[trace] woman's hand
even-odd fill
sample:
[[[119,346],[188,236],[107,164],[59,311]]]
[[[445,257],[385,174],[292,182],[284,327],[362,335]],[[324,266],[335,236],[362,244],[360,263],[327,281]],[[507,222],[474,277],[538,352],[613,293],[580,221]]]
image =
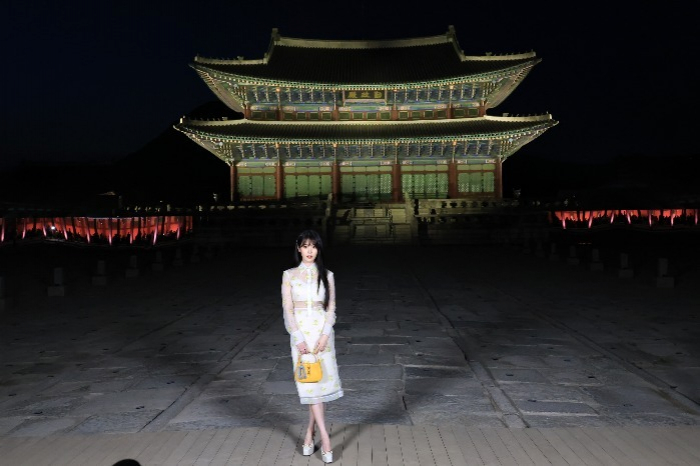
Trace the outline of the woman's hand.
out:
[[[323,334],[319,339],[315,347],[315,353],[322,352],[326,349],[329,337],[328,335]]]
[[[307,354],[308,352],[308,348],[306,342],[300,342],[302,343],[298,343],[296,346],[300,354]]]

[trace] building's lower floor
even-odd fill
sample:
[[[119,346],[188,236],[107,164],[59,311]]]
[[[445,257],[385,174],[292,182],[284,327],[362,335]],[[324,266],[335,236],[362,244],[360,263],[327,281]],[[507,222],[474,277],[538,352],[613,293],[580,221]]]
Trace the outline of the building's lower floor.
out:
[[[334,199],[342,201],[400,201],[407,196],[411,198],[502,198],[501,162],[497,159],[473,159],[468,163],[445,160],[429,161],[376,162],[360,161],[330,162],[324,161],[264,162],[243,161],[231,166],[231,200],[241,201],[252,200],[276,200],[306,198],[325,198],[331,195]]]

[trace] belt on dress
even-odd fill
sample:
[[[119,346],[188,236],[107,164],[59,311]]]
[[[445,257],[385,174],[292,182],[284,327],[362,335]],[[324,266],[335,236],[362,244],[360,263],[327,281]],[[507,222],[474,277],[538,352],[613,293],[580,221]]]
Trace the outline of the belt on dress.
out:
[[[308,308],[310,304],[311,306],[309,307],[323,307],[323,302],[321,301],[310,301],[312,302],[304,301],[295,301],[293,302],[294,308]]]

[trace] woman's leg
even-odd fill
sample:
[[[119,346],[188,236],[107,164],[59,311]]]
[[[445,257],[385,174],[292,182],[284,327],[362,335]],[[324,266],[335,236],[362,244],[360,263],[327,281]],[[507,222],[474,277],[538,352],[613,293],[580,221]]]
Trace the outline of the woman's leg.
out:
[[[322,442],[321,445],[322,450],[327,452],[331,451],[331,445],[330,438],[327,431],[325,423],[325,416],[324,403],[317,403],[319,404],[310,405],[315,419],[315,422],[318,427]]]
[[[312,410],[313,405],[309,405],[309,421],[304,441],[304,445],[309,445],[313,444],[313,439],[315,424],[314,418],[314,414]]]

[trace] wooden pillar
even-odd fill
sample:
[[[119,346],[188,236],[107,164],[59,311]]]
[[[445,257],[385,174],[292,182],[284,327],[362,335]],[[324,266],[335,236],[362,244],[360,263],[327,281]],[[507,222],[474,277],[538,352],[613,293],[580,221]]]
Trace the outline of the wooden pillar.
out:
[[[458,174],[457,165],[456,161],[450,160],[448,163],[448,197],[454,199],[459,197],[458,182]]]
[[[276,167],[276,200],[281,201],[283,197],[284,180],[283,171],[283,166],[279,160]]]
[[[237,184],[237,173],[235,161],[232,161],[230,167],[230,201],[232,204],[235,203],[236,198]]]
[[[454,85],[450,85],[449,87],[448,85],[447,91],[449,94],[449,99],[447,111],[447,118],[452,119],[454,118],[453,97],[454,89]]]
[[[400,163],[396,159],[392,165],[392,202],[400,202],[402,199],[402,189],[401,168]]]
[[[275,91],[276,92],[277,102],[277,107],[276,112],[278,122],[279,121],[283,120],[283,115],[281,103],[281,90],[278,86]]]
[[[495,181],[495,197],[499,199],[503,199],[503,192],[502,169],[502,160],[499,156],[496,160]]]
[[[333,101],[332,120],[335,121],[339,121],[339,113],[337,99],[337,91],[333,89]]]
[[[336,203],[339,201],[340,193],[340,172],[337,160],[333,161],[331,176],[332,176],[332,192],[333,202]]]

